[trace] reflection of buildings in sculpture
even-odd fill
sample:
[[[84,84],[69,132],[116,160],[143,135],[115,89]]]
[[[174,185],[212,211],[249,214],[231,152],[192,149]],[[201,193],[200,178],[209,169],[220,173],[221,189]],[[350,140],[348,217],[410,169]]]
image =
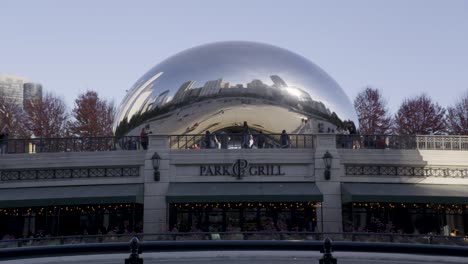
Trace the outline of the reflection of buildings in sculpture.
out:
[[[186,91],[186,95],[184,95],[183,103],[184,102],[189,102],[198,98],[200,95],[202,88],[193,88]]]
[[[286,87],[288,86],[282,78],[281,78],[277,75],[271,75],[270,77],[274,84],[273,87],[279,88]]]
[[[222,87],[223,89],[225,84],[222,79],[223,78],[215,80],[207,81],[203,87],[200,93],[200,97],[205,96],[215,95],[218,94]]]
[[[135,101],[136,102],[135,107],[132,108],[130,113],[133,113],[131,112],[136,111],[136,113],[142,113],[142,111],[146,110],[145,107],[149,99],[152,92],[151,86],[148,86],[147,88],[142,91],[140,95]],[[132,115],[134,114],[130,114],[130,116]],[[140,108],[137,107],[140,106]]]
[[[175,104],[179,103],[184,101],[185,98],[188,94],[188,90],[191,89],[195,81],[188,81],[186,82],[185,82],[180,86],[173,99],[172,102]]]
[[[331,113],[329,109],[327,108],[326,107],[322,102],[318,101],[312,101],[311,104],[312,107],[317,110],[323,113],[327,113],[325,114],[331,115]]]
[[[127,118],[131,118],[134,114],[139,112],[140,110],[144,110],[144,108],[141,108],[141,104],[145,101],[146,98],[142,96],[142,93],[149,96],[152,93],[144,93],[145,91],[147,92],[154,87],[154,83],[164,72],[159,72],[151,78],[144,82],[142,81],[137,82],[129,91],[121,104],[116,116],[118,120],[122,120],[127,117]],[[142,100],[139,98],[143,98]]]
[[[247,83],[247,88],[250,89],[257,87],[263,87],[267,88],[269,86],[265,84],[260,80],[256,79],[252,80],[251,82]]]
[[[152,105],[152,109],[156,108],[156,107],[160,108],[166,104],[169,100],[169,90],[165,90],[167,91],[162,92],[155,100]]]
[[[281,90],[282,97],[289,101],[294,102],[305,103],[309,103],[313,102],[313,101],[310,95],[305,91],[304,90],[297,87],[283,87]]]
[[[222,78],[215,80],[207,80],[203,87],[194,88],[195,80],[190,80],[186,81],[180,85],[174,97],[170,97],[170,89],[164,91],[155,98],[153,95],[157,88],[154,87],[154,82],[152,82],[140,93],[140,97],[135,102],[142,106],[138,110],[140,115],[152,110],[156,108],[161,109],[174,106],[178,104],[189,105],[197,101],[202,101],[216,96],[227,97],[249,97],[271,101],[269,104],[284,104],[297,110],[303,115],[309,115],[308,119],[313,117],[318,118],[323,122],[327,115],[332,115],[322,102],[314,101],[308,92],[301,88],[287,85],[283,79],[277,75],[271,75],[272,85],[266,84],[259,79],[254,79],[247,83],[230,86],[230,82],[225,82]],[[314,120],[309,123],[314,127]],[[144,97],[144,102],[140,103],[139,99],[143,100]],[[335,125],[332,130],[336,130]],[[156,115],[160,114],[157,111]]]

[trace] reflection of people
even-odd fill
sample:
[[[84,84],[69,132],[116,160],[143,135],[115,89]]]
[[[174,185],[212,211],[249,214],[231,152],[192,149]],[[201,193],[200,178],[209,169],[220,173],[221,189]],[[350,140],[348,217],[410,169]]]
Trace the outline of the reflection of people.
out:
[[[190,148],[198,150],[201,148],[197,145],[199,144],[195,144]]]
[[[242,144],[242,148],[250,148],[250,130],[246,121],[244,121],[243,127]]]
[[[281,135],[280,138],[281,148],[289,148],[290,146],[290,138],[288,134],[287,135],[286,130],[283,130]]]
[[[450,231],[450,236],[458,236],[458,230],[456,229],[452,229],[451,233]]]
[[[8,142],[9,132],[8,125],[4,125],[4,126],[0,132],[0,153],[3,154],[7,154],[8,152]]]
[[[227,149],[228,147],[228,143],[230,139],[226,132],[224,131],[223,130],[220,134],[220,141],[221,149]]]

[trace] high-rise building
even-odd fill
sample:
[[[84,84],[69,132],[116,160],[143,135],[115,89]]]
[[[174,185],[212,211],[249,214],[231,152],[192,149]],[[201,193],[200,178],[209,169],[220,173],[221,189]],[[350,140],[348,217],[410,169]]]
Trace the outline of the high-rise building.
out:
[[[12,75],[0,75],[0,96],[7,99],[9,101],[11,101],[22,107],[29,100],[36,100],[42,98],[42,84],[28,82],[27,79],[20,77]]]
[[[23,88],[23,103],[24,103],[30,100],[40,100],[42,97],[42,85],[37,83],[24,83]]]
[[[13,100],[16,104],[21,105],[23,104],[23,100],[24,96],[23,86],[27,81],[27,79],[20,77],[12,75],[0,75],[0,95],[8,100]]]

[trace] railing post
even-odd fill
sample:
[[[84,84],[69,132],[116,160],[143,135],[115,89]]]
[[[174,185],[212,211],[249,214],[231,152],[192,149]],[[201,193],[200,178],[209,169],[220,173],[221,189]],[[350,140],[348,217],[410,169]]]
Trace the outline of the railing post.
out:
[[[139,249],[139,241],[137,237],[133,237],[130,242],[130,249],[131,253],[129,257],[130,258],[125,259],[125,264],[143,264],[143,259],[139,257],[139,255],[141,252]]]
[[[324,253],[322,258],[320,259],[319,260],[319,264],[337,264],[337,259],[332,256],[332,243],[331,239],[327,237],[324,241],[324,247],[323,251],[320,252],[323,253]]]

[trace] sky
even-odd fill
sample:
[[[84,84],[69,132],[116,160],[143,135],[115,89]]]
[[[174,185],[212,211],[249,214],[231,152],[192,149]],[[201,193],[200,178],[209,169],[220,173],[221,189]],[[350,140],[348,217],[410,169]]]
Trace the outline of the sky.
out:
[[[460,0],[411,0],[295,1],[253,0],[221,1],[202,0],[132,1],[82,0],[78,1],[44,0],[38,1],[0,0],[0,74],[14,74],[42,84],[45,90],[63,97],[71,108],[77,95],[91,89],[97,91],[100,96],[112,100],[118,105],[134,82],[152,67],[171,55],[191,47],[216,41],[235,40],[257,41],[285,48],[304,56],[322,68],[338,82],[351,100],[366,87],[380,88],[388,103],[389,110],[394,113],[405,98],[410,98],[425,92],[444,107],[451,105],[468,90],[468,1]]]

